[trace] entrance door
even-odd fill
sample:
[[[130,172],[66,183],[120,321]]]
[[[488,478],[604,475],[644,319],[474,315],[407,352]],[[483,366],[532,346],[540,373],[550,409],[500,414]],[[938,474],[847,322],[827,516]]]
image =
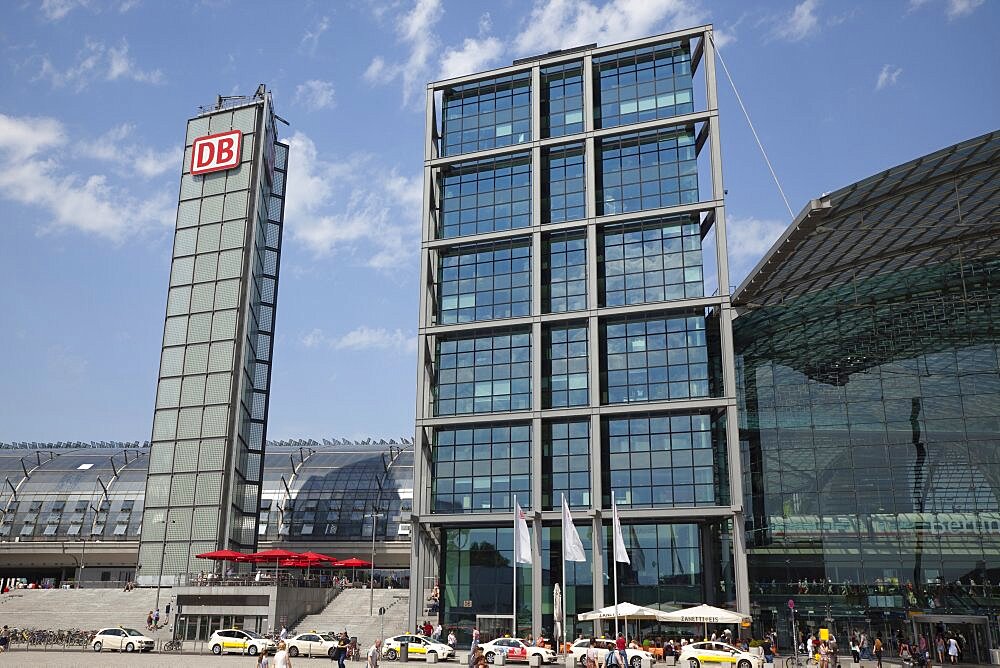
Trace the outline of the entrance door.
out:
[[[480,632],[481,642],[486,642],[512,634],[513,616],[503,615],[476,615],[476,625]]]
[[[914,621],[917,632],[925,634],[930,644],[933,662],[937,662],[935,645],[937,637],[941,636],[945,641],[945,650],[944,663],[950,663],[947,655],[948,639],[953,636],[959,641],[960,651],[959,662],[985,664],[989,661],[990,636],[987,617],[951,615],[922,615]]]

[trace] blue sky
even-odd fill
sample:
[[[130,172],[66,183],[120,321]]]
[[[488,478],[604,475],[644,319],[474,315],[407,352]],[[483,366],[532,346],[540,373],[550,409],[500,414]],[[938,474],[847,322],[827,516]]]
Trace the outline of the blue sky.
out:
[[[109,0],[15,0],[6,6],[0,32],[0,216],[4,238],[0,246],[0,350],[0,441],[147,440],[150,432],[185,120],[218,94],[251,94],[261,81],[269,85],[292,147],[269,433],[270,438],[396,436],[412,434],[424,83],[508,63],[514,58],[592,42],[604,44],[709,22],[795,212],[810,199],[911,158],[997,128],[1000,3],[981,0],[777,0],[767,3],[695,0],[463,0],[300,2]],[[790,219],[727,83],[719,79],[733,283],[757,261]]]

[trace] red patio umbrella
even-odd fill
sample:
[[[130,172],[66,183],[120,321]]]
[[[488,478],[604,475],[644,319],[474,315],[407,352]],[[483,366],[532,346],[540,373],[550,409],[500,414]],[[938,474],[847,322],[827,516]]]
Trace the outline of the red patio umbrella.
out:
[[[337,562],[336,567],[352,568],[352,580],[356,579],[354,570],[358,567],[367,567],[372,565],[371,562],[355,557],[353,557],[346,560]]]
[[[309,575],[309,570],[312,565],[318,565],[328,561],[334,561],[336,560],[316,553],[307,552],[299,554],[296,557],[284,559],[279,562],[282,567],[299,568],[307,568],[307,578]]]
[[[306,557],[317,562],[326,562],[332,564],[338,561],[336,559],[327,555],[307,551],[302,553],[301,552],[301,556]]]
[[[269,563],[273,561],[275,564],[275,578],[277,575],[277,571],[280,561],[299,557],[299,554],[283,549],[274,549],[255,553],[246,556],[246,560],[253,563]]]

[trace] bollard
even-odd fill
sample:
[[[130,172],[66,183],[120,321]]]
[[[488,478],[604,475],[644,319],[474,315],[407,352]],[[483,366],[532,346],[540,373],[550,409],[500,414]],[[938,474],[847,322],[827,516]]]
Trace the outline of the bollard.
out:
[[[565,668],[577,668],[579,662],[577,660],[572,653],[565,656]]]
[[[496,652],[494,660],[494,665],[501,666],[506,665],[507,661],[507,655],[503,652]]]
[[[541,655],[533,654],[528,657],[528,663],[531,668],[539,668],[541,665]]]
[[[438,660],[438,656],[436,652],[427,652],[425,656],[425,663],[430,664],[436,664]]]
[[[653,662],[650,657],[644,656],[641,660],[641,668],[652,668]]]
[[[409,642],[401,642],[400,644],[399,657],[400,662],[408,662],[409,654]]]

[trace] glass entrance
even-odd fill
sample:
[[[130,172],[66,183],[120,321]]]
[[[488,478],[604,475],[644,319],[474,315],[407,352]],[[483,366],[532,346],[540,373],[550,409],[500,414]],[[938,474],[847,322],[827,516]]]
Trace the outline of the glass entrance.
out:
[[[989,664],[989,650],[991,644],[990,631],[987,617],[955,615],[922,615],[914,620],[917,637],[921,634],[927,636],[932,652],[932,663],[950,663],[948,653],[948,640],[953,637],[958,641],[960,654],[957,660],[961,663]],[[944,657],[938,657],[936,646],[939,636],[944,642]]]
[[[487,642],[497,638],[512,635],[513,615],[476,615],[476,625],[480,632],[481,642]]]

